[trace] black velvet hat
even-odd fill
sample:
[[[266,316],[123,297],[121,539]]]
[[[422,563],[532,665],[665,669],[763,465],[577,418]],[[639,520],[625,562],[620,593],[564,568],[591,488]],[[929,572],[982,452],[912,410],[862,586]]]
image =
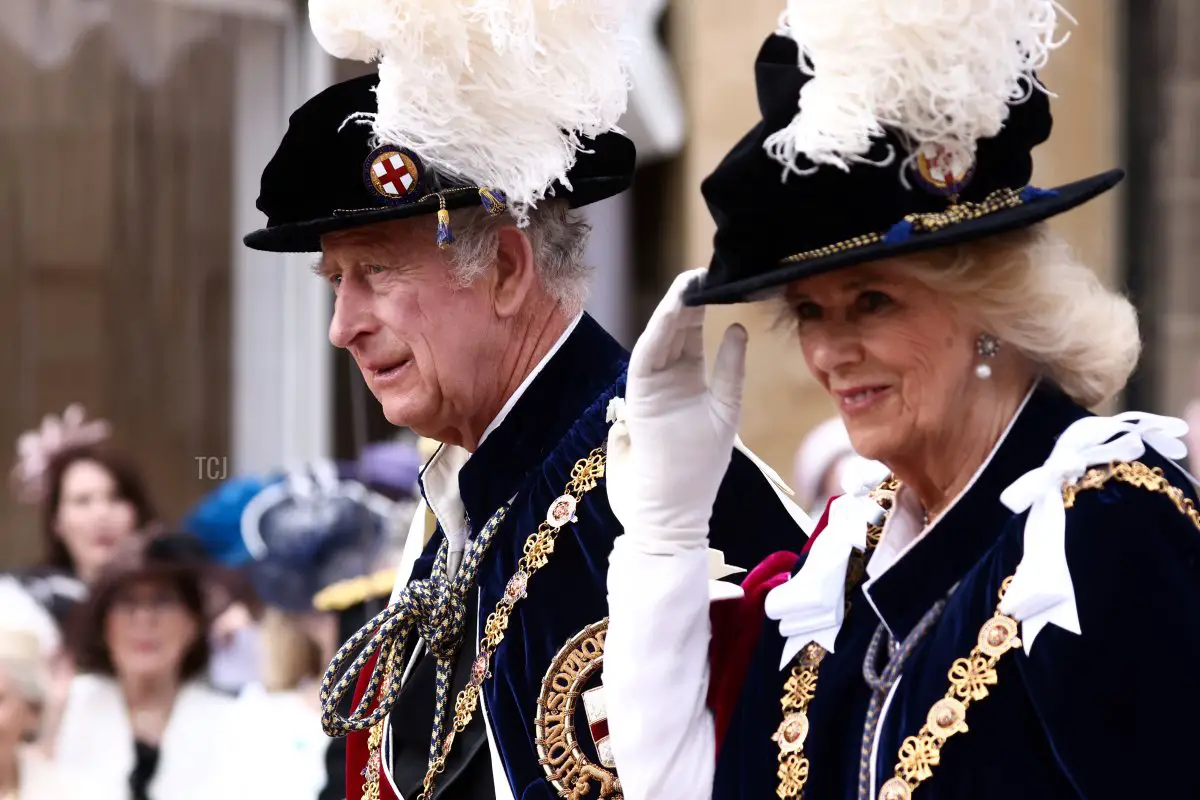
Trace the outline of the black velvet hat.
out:
[[[702,185],[702,192],[717,226],[712,262],[704,278],[689,288],[684,297],[688,306],[760,299],[787,282],[853,265],[968,241],[1028,226],[1088,201],[1119,183],[1124,173],[1116,169],[1049,190],[1028,186],[1033,168],[1031,150],[1050,136],[1052,121],[1047,94],[1035,88],[1023,102],[1011,104],[1009,118],[998,135],[978,141],[973,168],[956,179],[947,179],[921,156],[905,168],[908,188],[900,178],[901,163],[909,152],[896,132],[888,130],[885,138],[877,138],[867,160],[881,161],[894,151],[896,159],[888,166],[853,162],[847,171],[826,165],[809,175],[789,175],[782,181],[783,166],[764,149],[767,137],[787,127],[795,117],[800,90],[811,77],[798,67],[798,46],[792,38],[774,34],[762,46],[756,64],[756,84],[762,120],[732,149]]]
[[[350,116],[377,111],[376,87],[378,75],[369,75],[334,85],[309,100],[291,116],[288,129],[278,149],[263,172],[257,208],[268,216],[267,226],[244,236],[244,244],[254,249],[277,252],[320,252],[320,237],[325,233],[479,204],[496,214],[505,210],[504,187],[479,186],[426,169],[418,152],[386,144],[373,149],[371,126]],[[567,177],[572,187],[554,186],[554,197],[567,199],[575,209],[625,191],[632,183],[636,151],[631,140],[612,131],[586,141]],[[448,225],[439,230],[439,243],[447,243]]]

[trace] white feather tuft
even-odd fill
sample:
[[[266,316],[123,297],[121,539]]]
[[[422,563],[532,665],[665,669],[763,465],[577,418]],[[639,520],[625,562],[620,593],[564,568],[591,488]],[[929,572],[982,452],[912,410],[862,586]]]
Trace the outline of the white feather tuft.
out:
[[[630,44],[621,34],[627,0],[310,0],[310,21],[318,41],[334,56],[379,62],[378,114],[362,116],[372,125],[375,141],[410,148],[438,172],[505,191],[513,214],[523,221],[530,207],[545,198],[556,180],[564,183],[581,147],[581,139],[614,130],[627,105]]]
[[[802,69],[813,76],[800,91],[800,114],[785,128],[767,137],[766,150],[790,172],[809,175],[816,167],[796,165],[801,155],[814,165],[831,165],[847,171],[852,163],[864,163],[875,138],[882,136],[886,127],[898,132],[913,156],[918,148],[942,152],[952,165],[972,163],[977,140],[998,134],[1009,115],[1009,104],[1023,101],[1035,90],[1045,91],[1033,75],[1067,38],[1055,39],[1059,12],[1074,21],[1055,0],[788,0],[779,32],[799,43]]]

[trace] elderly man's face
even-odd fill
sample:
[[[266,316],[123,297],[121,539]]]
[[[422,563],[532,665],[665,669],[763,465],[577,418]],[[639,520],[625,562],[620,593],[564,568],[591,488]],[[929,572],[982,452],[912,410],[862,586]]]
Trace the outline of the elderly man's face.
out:
[[[328,334],[332,345],[349,350],[391,424],[409,427],[423,436],[457,443],[457,431],[489,423],[485,417],[497,410],[486,407],[496,389],[498,366],[506,345],[485,278],[464,289],[453,284],[448,254],[437,249],[431,221],[419,218],[331,233],[322,238],[322,273],[335,288],[335,310]]]

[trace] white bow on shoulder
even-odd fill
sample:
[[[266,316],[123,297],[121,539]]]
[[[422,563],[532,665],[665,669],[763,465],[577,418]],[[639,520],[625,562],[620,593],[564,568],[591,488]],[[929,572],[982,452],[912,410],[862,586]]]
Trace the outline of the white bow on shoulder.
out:
[[[1028,512],[1024,532],[1024,552],[1011,584],[1000,605],[1000,611],[1021,622],[1023,644],[1028,654],[1041,630],[1050,622],[1076,634],[1081,633],[1073,585],[1067,563],[1065,538],[1066,518],[1062,493],[1064,488],[1078,480],[1093,466],[1132,461],[1142,457],[1148,445],[1169,459],[1182,459],[1188,452],[1181,439],[1188,431],[1186,423],[1179,419],[1138,412],[1128,412],[1112,417],[1086,417],[1075,422],[1062,433],[1045,464],[1022,476],[1001,493],[1000,501],[1014,513]]]
[[[854,550],[862,551],[866,549],[868,527],[882,521],[885,510],[867,496],[888,476],[888,469],[877,462],[862,459],[853,461],[842,481],[844,493],[831,503],[826,527],[813,541],[802,569],[789,580],[768,593],[765,604],[765,615],[780,622],[780,634],[786,638],[780,669],[784,668],[804,646],[814,641],[830,653],[843,621],[845,606],[845,582],[848,563]]]

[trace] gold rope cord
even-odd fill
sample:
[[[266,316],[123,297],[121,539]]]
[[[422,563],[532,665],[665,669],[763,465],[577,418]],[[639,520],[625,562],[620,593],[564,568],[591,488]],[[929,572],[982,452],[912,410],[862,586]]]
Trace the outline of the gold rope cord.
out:
[[[471,679],[456,697],[453,724],[443,746],[441,755],[430,767],[424,779],[422,792],[416,800],[428,800],[431,796],[438,776],[443,770],[457,733],[462,732],[470,722],[477,707],[482,683],[490,674],[491,657],[503,640],[513,608],[525,597],[530,577],[547,563],[554,550],[557,532],[573,519],[574,511],[582,497],[597,486],[605,471],[605,451],[602,445],[573,465],[570,480],[563,495],[556,499],[547,518],[526,540],[518,569],[510,579],[502,597],[486,621],[477,656],[471,667]],[[363,800],[378,800],[382,730],[386,720],[382,720],[371,729],[368,744],[368,771],[363,789]],[[550,517],[563,509],[568,515],[567,520],[556,526],[551,524]]]
[[[883,784],[878,795],[879,800],[910,800],[916,788],[933,775],[933,768],[940,765],[940,749],[951,736],[967,732],[966,715],[971,703],[985,699],[998,681],[996,665],[1005,653],[1021,646],[1017,620],[1001,613],[997,607],[995,614],[980,628],[975,646],[967,658],[956,659],[948,673],[950,687],[944,697],[933,704],[920,731],[902,742],[894,775]],[[1140,462],[1128,462],[1090,470],[1078,481],[1062,488],[1064,508],[1072,508],[1079,492],[1101,489],[1110,481],[1117,481],[1163,495],[1200,531],[1200,512],[1182,490],[1170,484],[1160,468],[1151,468]],[[1013,580],[1011,576],[1002,583],[999,594],[1001,600]]]
[[[819,645],[811,642],[801,651],[785,685],[781,702],[784,718],[773,737],[779,748],[777,776],[779,780],[776,793],[780,800],[800,800],[809,772],[809,763],[803,748],[809,731],[808,706],[815,695],[820,664],[827,652]],[[867,534],[867,550],[862,553],[854,553],[848,566],[846,579],[847,615],[849,610],[849,596],[862,580],[869,555],[879,543],[884,523],[869,527]],[[869,496],[889,513],[900,484],[890,477],[875,490]]]

